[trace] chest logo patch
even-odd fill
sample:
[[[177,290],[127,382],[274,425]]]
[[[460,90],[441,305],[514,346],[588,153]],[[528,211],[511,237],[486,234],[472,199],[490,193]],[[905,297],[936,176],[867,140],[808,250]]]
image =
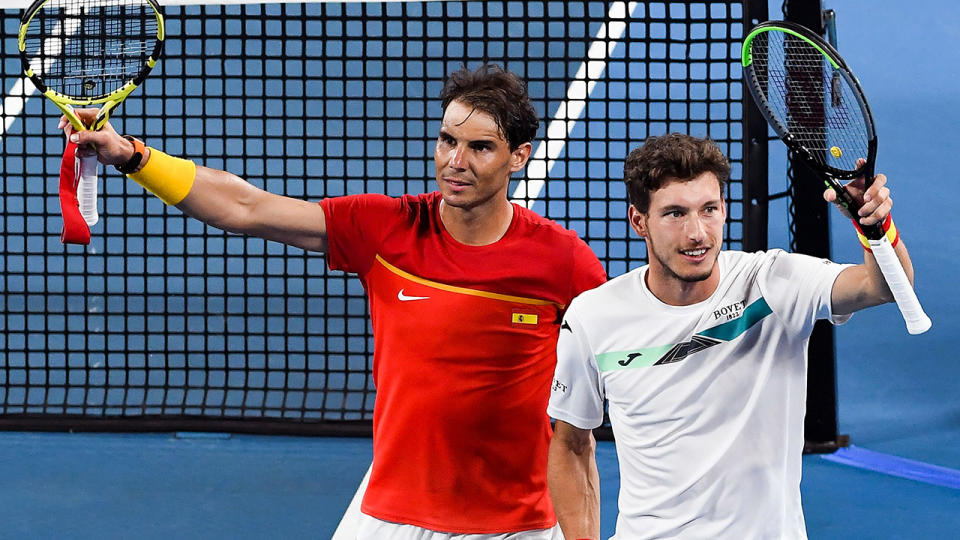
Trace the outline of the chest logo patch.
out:
[[[600,372],[657,366],[679,362],[700,351],[734,340],[765,319],[772,311],[764,299],[762,298],[743,308],[742,301],[713,312],[715,319],[727,319],[723,323],[697,332],[687,341],[633,350],[599,353],[596,357]]]
[[[513,312],[511,320],[512,324],[517,325],[538,325],[538,315],[533,313],[529,313]]]
[[[402,289],[398,292],[397,299],[404,302],[408,301],[423,300],[428,299],[431,297],[421,296],[409,296],[404,294],[404,289]]]
[[[727,321],[735,319],[741,316],[746,304],[745,300],[744,300],[719,308],[713,312],[714,320],[721,321],[719,320]]]

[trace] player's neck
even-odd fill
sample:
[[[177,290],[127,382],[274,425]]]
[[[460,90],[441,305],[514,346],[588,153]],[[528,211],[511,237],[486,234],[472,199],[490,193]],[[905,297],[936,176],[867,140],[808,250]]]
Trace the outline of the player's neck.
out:
[[[691,281],[683,280],[665,266],[652,259],[646,275],[646,285],[649,291],[662,302],[669,305],[678,306],[692,305],[707,300],[716,291],[720,279],[719,264],[715,262],[711,273],[707,278],[699,281]]]
[[[506,198],[468,209],[450,206],[441,200],[439,213],[443,226],[454,239],[463,244],[477,246],[489,245],[501,239],[506,233],[512,223],[514,207]]]

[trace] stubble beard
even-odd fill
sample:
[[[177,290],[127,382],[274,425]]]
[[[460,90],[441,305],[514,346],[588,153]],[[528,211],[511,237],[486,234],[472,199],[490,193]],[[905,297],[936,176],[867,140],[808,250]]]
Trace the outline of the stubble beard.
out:
[[[660,256],[654,242],[652,242],[650,237],[646,237],[646,241],[648,245],[648,254],[655,258],[659,264],[669,276],[685,283],[698,283],[706,280],[712,275],[714,267],[716,263],[716,256],[714,256],[713,261],[706,270],[701,273],[684,275],[676,271],[669,263],[667,258]]]

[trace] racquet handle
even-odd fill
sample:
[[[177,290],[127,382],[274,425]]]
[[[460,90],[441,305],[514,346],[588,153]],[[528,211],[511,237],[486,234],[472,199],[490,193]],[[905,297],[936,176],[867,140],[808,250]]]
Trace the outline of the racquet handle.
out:
[[[877,240],[869,239],[872,252],[903,316],[909,333],[914,335],[926,332],[933,324],[924,311],[911,285],[895,252],[888,239],[885,236]]]
[[[80,176],[77,186],[77,193],[79,208],[81,215],[88,226],[93,226],[99,221],[99,215],[97,209],[97,200],[98,166],[97,155],[80,157]]]

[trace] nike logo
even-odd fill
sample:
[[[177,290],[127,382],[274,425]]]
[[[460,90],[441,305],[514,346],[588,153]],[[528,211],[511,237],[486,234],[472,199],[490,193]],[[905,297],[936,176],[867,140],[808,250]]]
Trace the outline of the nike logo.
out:
[[[409,301],[429,299],[431,297],[419,296],[408,296],[404,294],[404,290],[402,288],[398,293],[397,298],[401,301]]]

